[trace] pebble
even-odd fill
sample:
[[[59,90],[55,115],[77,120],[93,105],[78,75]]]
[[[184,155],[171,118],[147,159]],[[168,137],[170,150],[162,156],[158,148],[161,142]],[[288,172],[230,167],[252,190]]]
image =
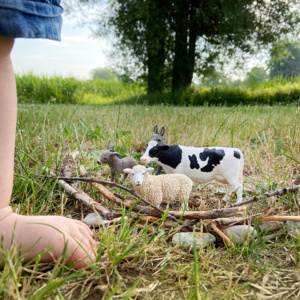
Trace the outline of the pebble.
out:
[[[99,222],[102,220],[100,216],[98,214],[94,213],[92,213],[88,214],[83,220],[83,224],[84,223],[89,226],[95,226],[95,225],[99,226]]]
[[[243,244],[247,238],[248,233],[250,237],[251,238],[255,237],[257,236],[257,232],[253,227],[246,225],[235,225],[237,226],[232,226],[225,229],[224,232],[230,239],[231,241],[235,241],[236,244]]]
[[[173,246],[180,245],[180,247],[186,247],[191,246],[190,248],[191,252],[193,249],[194,239],[195,237],[196,246],[196,250],[207,247],[208,245],[214,243],[216,240],[215,236],[209,233],[202,233],[202,240],[200,240],[201,236],[201,233],[185,232],[181,232],[183,233],[177,233],[173,236],[172,241]]]
[[[286,223],[286,231],[292,235],[295,236],[297,236],[298,233],[300,236],[300,222],[296,222],[288,221]]]

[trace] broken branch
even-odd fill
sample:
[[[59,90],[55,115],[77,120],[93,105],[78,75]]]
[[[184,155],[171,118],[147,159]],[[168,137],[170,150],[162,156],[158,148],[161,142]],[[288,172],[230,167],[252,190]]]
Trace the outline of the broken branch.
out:
[[[256,196],[246,201],[241,202],[230,206],[228,207],[236,207],[248,204],[254,202],[256,202],[263,199],[278,195],[281,196],[289,192],[293,193],[294,192],[300,188],[300,185],[293,185],[293,186],[269,193],[266,193],[259,196]]]
[[[81,193],[78,191],[73,187],[63,180],[58,180],[58,181],[60,185],[65,191],[67,193],[93,210],[95,210],[102,214],[105,218],[109,218],[108,219],[112,217],[112,212],[111,212],[106,208],[101,205],[90,197]],[[51,175],[55,175],[51,171]]]
[[[77,149],[70,154],[66,155],[66,157],[63,163],[63,167],[61,169],[62,173],[64,177],[71,177],[72,175],[72,164],[75,160],[75,159],[79,153],[79,152]],[[71,186],[74,187],[74,183],[70,183]]]
[[[168,217],[177,223],[179,221],[174,218],[178,218],[182,217],[188,219],[214,219],[224,217],[229,217],[243,214],[246,208],[234,207],[227,207],[227,208],[211,210],[212,211],[189,211],[184,213],[181,211],[169,211]],[[113,182],[98,180],[93,178],[69,177],[68,178],[62,177],[55,177],[51,176],[48,178],[70,181],[81,181],[95,183],[100,184],[95,186],[105,197],[114,202],[120,205],[122,204],[128,208],[134,203],[128,200],[122,200],[117,197],[103,186],[105,185],[112,186],[120,188],[130,193],[137,198],[141,198],[136,193],[129,189],[119,184]],[[152,216],[156,216],[158,217],[165,213],[165,211],[155,206],[146,200],[142,198],[140,200],[157,210],[161,214],[159,214],[148,208],[144,207],[140,205],[135,206],[142,210],[139,212],[148,214]]]
[[[234,248],[234,245],[233,244],[227,236],[218,228],[214,222],[213,222],[210,224],[212,228],[226,243],[228,247],[230,247]]]

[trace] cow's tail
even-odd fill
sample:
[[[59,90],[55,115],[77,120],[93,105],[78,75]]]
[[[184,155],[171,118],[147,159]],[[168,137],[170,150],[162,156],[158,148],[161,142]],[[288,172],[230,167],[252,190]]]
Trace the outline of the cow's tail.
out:
[[[244,161],[244,157],[242,152],[240,151],[241,156],[240,159],[239,175],[239,181],[242,186],[243,184],[243,177]]]

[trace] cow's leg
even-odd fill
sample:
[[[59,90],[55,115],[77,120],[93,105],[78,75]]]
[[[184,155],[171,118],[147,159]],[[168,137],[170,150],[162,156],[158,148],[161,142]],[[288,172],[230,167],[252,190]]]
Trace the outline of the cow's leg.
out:
[[[227,179],[228,182],[230,186],[228,189],[228,192],[231,188],[231,192],[234,191],[236,192],[237,198],[237,203],[241,202],[242,201],[242,197],[243,187],[239,182],[238,179]]]
[[[226,202],[230,199],[231,195],[234,190],[232,189],[231,185],[228,184],[227,186],[227,190],[226,193],[222,199],[222,201],[225,201]]]

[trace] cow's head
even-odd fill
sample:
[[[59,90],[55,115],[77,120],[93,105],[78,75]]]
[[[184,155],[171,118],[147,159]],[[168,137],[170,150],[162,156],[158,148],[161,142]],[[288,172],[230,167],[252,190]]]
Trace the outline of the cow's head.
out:
[[[140,159],[141,163],[143,164],[147,164],[152,161],[155,162],[158,160],[158,156],[159,152],[163,151],[167,151],[169,148],[169,146],[167,145],[157,145],[159,144],[155,141],[149,141],[147,145],[147,147],[144,154]]]

